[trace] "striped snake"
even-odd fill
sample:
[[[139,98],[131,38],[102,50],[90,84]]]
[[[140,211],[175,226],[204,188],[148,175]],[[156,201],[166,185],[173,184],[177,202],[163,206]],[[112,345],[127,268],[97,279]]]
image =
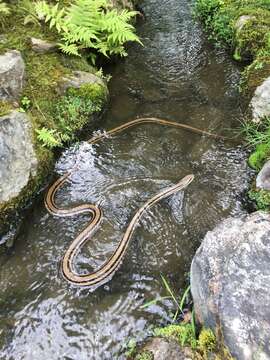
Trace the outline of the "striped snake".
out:
[[[96,229],[102,218],[102,211],[97,205],[91,204],[84,204],[69,208],[62,208],[57,206],[55,202],[55,197],[57,192],[67,180],[74,168],[66,173],[51,185],[45,197],[45,206],[50,213],[59,217],[69,217],[80,214],[87,213],[91,216],[91,220],[84,229],[70,244],[63,257],[61,264],[62,273],[65,279],[71,283],[78,286],[89,287],[93,290],[110,280],[120,266],[127,249],[135,228],[145,211],[162,199],[187,187],[194,180],[194,175],[187,175],[176,184],[160,192],[145,203],[135,214],[129,224],[120,242],[110,258],[106,261],[96,270],[87,274],[78,274],[74,267],[74,260],[80,250],[89,239],[94,230]],[[99,134],[91,138],[88,142],[94,144],[104,139],[109,135],[113,135],[131,127],[138,125],[151,123],[166,126],[174,127],[190,131],[198,134],[210,136],[219,139],[224,139],[223,137],[203,130],[198,129],[188,125],[156,118],[139,118],[126,123],[107,132]]]

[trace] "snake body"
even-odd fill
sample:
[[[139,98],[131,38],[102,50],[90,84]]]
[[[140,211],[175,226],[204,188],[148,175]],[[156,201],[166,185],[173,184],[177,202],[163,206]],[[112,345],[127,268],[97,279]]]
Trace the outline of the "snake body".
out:
[[[171,195],[185,188],[193,181],[194,177],[192,174],[186,176],[176,184],[160,192],[145,203],[135,214],[129,224],[120,242],[110,258],[106,261],[96,270],[87,274],[78,274],[74,267],[74,260],[79,251],[89,239],[100,222],[102,218],[102,212],[98,205],[90,204],[84,204],[69,208],[62,208],[57,206],[55,202],[55,197],[58,190],[62,187],[69,177],[73,170],[70,170],[52,184],[49,189],[45,197],[45,205],[48,211],[52,214],[61,217],[68,217],[80,214],[86,213],[91,216],[91,220],[84,229],[70,244],[63,257],[61,265],[62,274],[65,279],[74,285],[89,287],[93,290],[110,280],[121,264],[136,226],[145,211],[162,199]],[[105,133],[99,134],[91,138],[88,142],[94,144],[104,139],[109,135],[113,135],[136,125],[151,123],[166,126],[171,126],[194,132],[198,134],[210,136],[220,140],[224,137],[198,129],[188,125],[156,118],[139,118],[131,121],[117,127]]]

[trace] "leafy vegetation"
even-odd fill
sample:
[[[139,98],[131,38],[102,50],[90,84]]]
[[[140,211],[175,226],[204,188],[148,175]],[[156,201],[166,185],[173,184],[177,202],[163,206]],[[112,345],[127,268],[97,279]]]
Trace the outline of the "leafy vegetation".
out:
[[[3,116],[8,114],[12,108],[10,104],[6,101],[0,100],[0,116]]]
[[[187,287],[184,291],[180,299],[177,300],[177,297],[167,281],[164,276],[161,275],[162,282],[168,294],[167,296],[164,296],[150,301],[142,305],[141,308],[142,309],[146,308],[159,302],[161,302],[166,299],[170,299],[173,303],[175,307],[175,311],[173,317],[173,321],[175,321],[180,313],[182,316],[184,313],[184,305],[186,304],[190,291],[190,286]]]
[[[199,336],[198,340],[197,345],[203,352],[206,356],[208,352],[212,352],[216,350],[217,346],[216,336],[215,335],[211,329],[209,329],[203,328],[200,333]]]
[[[10,9],[8,5],[2,1],[0,0],[0,25],[3,27],[5,23],[5,19],[10,13]]]
[[[268,0],[196,0],[195,13],[204,23],[210,33],[210,37],[217,41],[221,41],[237,51],[237,60],[241,60],[241,52],[247,57],[254,58],[262,53],[270,55],[269,31],[270,19],[270,5]],[[248,16],[241,24],[237,23],[239,19],[243,15]]]
[[[148,351],[145,351],[141,353],[136,355],[135,360],[154,360],[154,357],[152,353]]]
[[[59,51],[40,54],[33,51],[29,39],[32,37],[54,43],[59,42],[61,35],[55,27],[51,28],[38,18],[35,6],[36,2],[31,0],[17,0],[6,2],[0,1],[0,26],[1,30],[0,55],[13,48],[20,51],[25,63],[27,75],[25,81],[22,96],[19,102],[19,110],[27,112],[34,128],[33,137],[35,149],[39,165],[36,176],[30,180],[29,184],[15,200],[0,208],[0,222],[5,221],[8,213],[12,214],[15,209],[25,206],[27,202],[42,185],[46,176],[53,166],[54,155],[53,148],[64,145],[74,139],[77,131],[87,123],[93,123],[93,114],[100,109],[107,94],[103,86],[96,86],[89,88],[82,88],[82,94],[70,91],[62,97],[58,90],[58,85],[63,77],[67,77],[74,71],[86,71],[107,79],[101,72],[88,63],[92,52],[98,55],[97,49],[84,50],[79,49],[80,56],[68,56]],[[2,101],[0,105],[0,115],[7,115],[14,107],[13,103]],[[59,8],[70,7],[70,1],[58,0]],[[48,2],[52,7],[57,2],[52,0]],[[75,45],[80,47],[79,43]]]
[[[190,346],[194,350],[197,346],[196,332],[194,330],[193,326],[190,324],[172,324],[162,328],[156,328],[154,331],[154,336],[158,336],[168,338],[172,338],[176,340],[182,346]]]
[[[255,170],[259,171],[270,156],[270,118],[265,118],[262,122],[258,123],[246,121],[242,126],[244,135],[248,145],[252,147],[256,149],[251,154],[248,161],[250,166]]]
[[[176,341],[181,347],[190,347],[193,351],[193,359],[204,360],[208,359],[210,352],[213,360],[233,360],[227,348],[221,344],[218,344],[215,334],[211,329],[202,328],[200,331],[196,327],[195,323],[194,312],[187,309],[187,305],[189,302],[190,286],[187,287],[180,298],[174,293],[167,280],[162,275],[162,283],[168,295],[152,300],[141,306],[141,310],[165,300],[171,300],[175,307],[175,312],[172,318],[172,323],[164,327],[155,328],[152,332],[152,336],[157,337],[162,337]],[[141,352],[137,349],[135,340],[130,340],[126,347],[129,350],[125,353],[128,359],[142,359],[137,356],[148,356],[150,360],[151,353],[146,353],[142,350]],[[177,317],[181,314],[181,317]]]
[[[270,209],[270,191],[260,189],[256,190],[250,190],[248,194],[250,199],[255,201],[257,209],[260,210],[269,211]]]
[[[38,136],[37,135],[38,140],[42,142],[43,146],[50,148],[53,148],[61,145],[62,144],[60,134],[55,132],[57,131],[55,130],[50,130],[44,127],[41,129],[36,129]]]
[[[36,4],[36,10],[39,18],[48,23],[50,28],[55,28],[60,35],[61,39],[60,47],[64,53],[71,55],[79,55],[81,50],[86,49],[91,49],[100,53],[107,57],[111,55],[127,56],[127,52],[125,51],[124,44],[130,41],[141,43],[134,31],[134,27],[130,23],[131,19],[138,15],[136,11],[123,10],[119,12],[115,9],[110,9],[110,2],[107,0],[76,0],[71,5],[60,7],[58,2],[54,5],[49,4],[42,0]]]
[[[38,136],[38,140],[42,142],[43,146],[51,148],[62,146],[66,143],[74,140],[76,132],[84,126],[89,120],[92,114],[100,111],[106,98],[106,90],[102,85],[96,84],[86,84],[77,89],[73,88],[68,89],[67,94],[61,97],[58,102],[51,107],[50,112],[51,116],[54,116],[54,129],[49,129],[45,127],[37,130]]]
[[[209,33],[209,37],[219,44],[223,44],[230,49],[235,60],[240,61],[247,61],[251,63],[245,70],[243,74],[243,88],[251,92],[260,81],[269,75],[270,65],[270,4],[269,0],[196,0],[195,11],[195,15],[203,22]]]

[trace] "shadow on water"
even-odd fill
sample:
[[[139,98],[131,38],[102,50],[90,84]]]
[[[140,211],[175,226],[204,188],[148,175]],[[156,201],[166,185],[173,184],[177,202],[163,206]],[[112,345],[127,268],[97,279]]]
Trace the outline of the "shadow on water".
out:
[[[226,142],[220,142],[176,129],[150,125],[145,125],[128,130],[93,147],[84,142],[66,151],[56,166],[57,175],[61,174],[77,161],[79,168],[71,177],[69,183],[59,193],[57,199],[62,204],[89,202],[102,204],[104,218],[100,229],[78,257],[77,267],[83,272],[89,269],[89,261],[94,268],[102,263],[112,252],[135,211],[150,197],[190,173],[195,174],[195,180],[186,190],[160,202],[146,213],[134,235],[123,264],[111,281],[93,293],[72,288],[59,275],[59,262],[67,246],[86,222],[86,217],[56,219],[46,212],[42,201],[38,201],[24,222],[18,241],[10,254],[1,257],[0,286],[0,359],[121,359],[119,353],[128,335],[142,340],[151,325],[165,324],[170,318],[171,304],[154,305],[146,309],[139,309],[144,302],[164,294],[160,279],[160,273],[164,274],[179,292],[185,287],[191,260],[205,233],[227,216],[244,213],[240,196],[247,187],[248,179],[244,150],[240,146]],[[111,101],[102,123],[107,130],[138,116],[154,116],[181,122],[220,133],[226,128],[237,126],[237,119],[242,117],[238,89],[240,71],[223,51],[212,48],[206,41],[198,24],[193,21],[189,1],[164,0],[149,0],[142,5],[146,19],[137,28],[145,47],[131,46],[129,57],[112,69],[113,75],[110,85]]]

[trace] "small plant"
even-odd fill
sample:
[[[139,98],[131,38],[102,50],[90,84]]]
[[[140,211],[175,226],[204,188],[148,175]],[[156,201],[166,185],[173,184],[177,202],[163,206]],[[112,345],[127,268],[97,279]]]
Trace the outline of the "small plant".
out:
[[[268,211],[270,210],[270,191],[259,189],[261,190],[250,190],[248,193],[250,199],[256,202],[256,205],[257,209],[261,210]]]
[[[40,26],[40,23],[36,13],[35,6],[34,2],[30,0],[20,0],[18,3],[18,11],[24,18],[24,22],[23,20],[24,25],[32,24],[38,26]]]
[[[217,346],[216,338],[215,335],[211,329],[207,329],[203,328],[200,333],[199,335],[198,342],[198,346],[204,353],[211,352],[215,351]]]
[[[127,358],[131,357],[135,354],[136,350],[136,343],[135,339],[130,339],[125,345],[124,347],[125,351],[125,355]]]
[[[131,19],[138,14],[134,11],[123,10],[119,13],[116,9],[111,9],[109,0],[76,0],[68,6],[60,8],[58,3],[52,6],[44,1],[39,1],[36,5],[36,10],[38,17],[48,23],[50,28],[55,28],[60,35],[62,40],[60,46],[63,52],[70,55],[80,55],[80,51],[84,49],[92,49],[102,54],[107,57],[113,55],[127,56],[124,46],[129,41],[141,43],[138,37],[135,33],[135,29],[130,23]]]
[[[154,330],[154,336],[158,336],[168,338],[172,338],[179,342],[180,346],[189,346],[194,349],[196,348],[197,344],[196,335],[193,328],[191,324],[187,323],[188,324],[180,324],[176,325],[172,324],[167,326],[163,328],[158,328]]]
[[[135,356],[135,360],[154,360],[154,355],[149,351],[143,351],[143,352],[138,354],[138,355]]]
[[[264,163],[270,155],[270,118],[264,118],[260,123],[256,123],[248,121],[242,124],[242,131],[245,137],[248,146],[255,147],[255,151],[250,154],[248,162],[251,167],[256,170],[260,170]]]
[[[248,163],[250,167],[258,171],[262,168],[264,164],[270,156],[270,143],[262,143],[258,145],[257,145],[254,152],[251,153],[248,160]]]
[[[27,96],[23,96],[20,101],[20,104],[21,110],[25,111],[29,110],[32,104],[31,105],[31,101]]]
[[[37,136],[38,140],[42,142],[44,147],[47,147],[51,149],[57,147],[61,146],[62,144],[59,133],[56,132],[56,130],[48,129],[45,127],[44,126],[41,130],[37,129],[36,131],[38,135]]]
[[[8,102],[1,100],[0,101],[0,116],[3,116],[8,114],[12,109],[11,103],[10,105]]]
[[[176,310],[173,317],[173,321],[175,321],[180,312],[183,316],[185,312],[183,312],[186,301],[190,291],[190,286],[187,287],[184,292],[180,300],[177,300],[177,296],[174,293],[166,279],[161,275],[161,277],[163,284],[165,288],[168,293],[168,296],[161,297],[150,301],[141,306],[141,309],[146,308],[163,300],[168,299],[172,300],[176,307]]]
[[[64,96],[63,96],[51,107],[51,115],[53,116],[55,124],[55,129],[50,129],[44,128],[38,131],[38,140],[42,142],[44,146],[51,148],[62,146],[66,143],[74,140],[76,131],[80,129],[91,120],[91,116],[96,112],[100,111],[107,95],[106,90],[102,85],[96,84],[86,84],[78,88],[69,88]]]

